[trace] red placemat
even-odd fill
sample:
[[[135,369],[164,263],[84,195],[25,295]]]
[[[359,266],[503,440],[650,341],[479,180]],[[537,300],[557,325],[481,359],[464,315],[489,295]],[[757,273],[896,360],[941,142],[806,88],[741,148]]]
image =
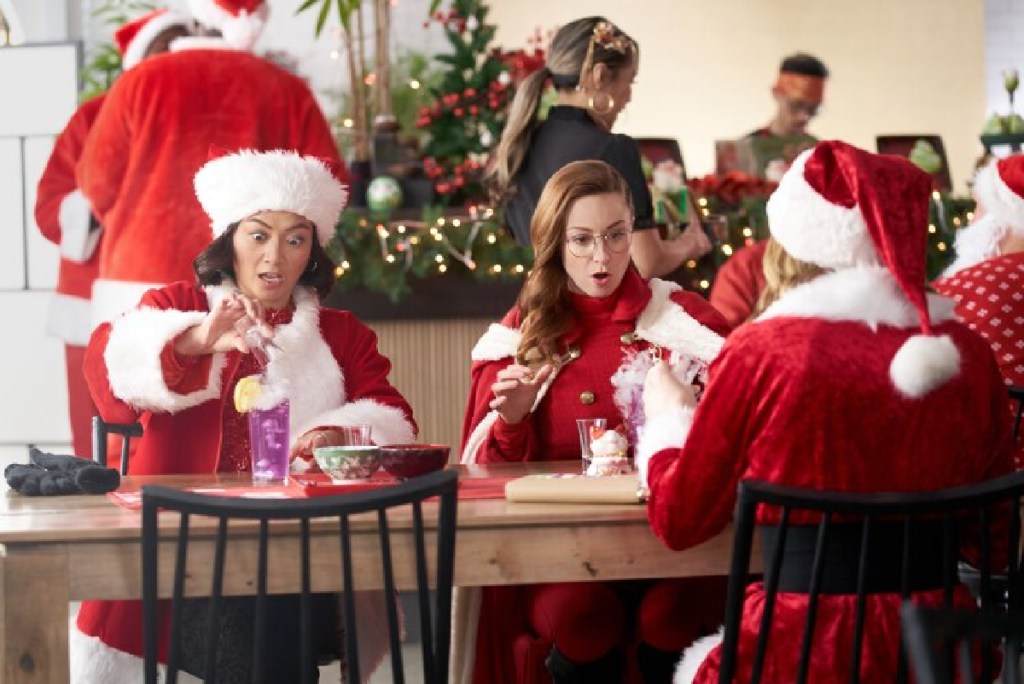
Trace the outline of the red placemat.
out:
[[[370,479],[339,482],[335,482],[326,473],[307,473],[292,475],[289,480],[293,495],[298,491],[298,496],[311,497],[325,496],[371,490],[395,485],[401,481],[384,471],[378,471]]]
[[[334,482],[325,473],[308,473],[292,475],[287,485],[238,486],[226,487],[211,486],[186,488],[186,491],[212,495],[262,499],[306,498],[364,491],[395,485],[401,481],[381,470],[367,481]],[[505,498],[505,484],[515,478],[505,477],[460,479],[458,497],[461,500],[501,499]],[[141,509],[141,491],[137,489],[110,492],[106,495],[117,504],[132,510]]]
[[[281,499],[301,497],[294,489],[287,485],[260,485],[262,486],[220,487],[215,486],[195,487],[186,487],[185,491],[211,495],[260,499]],[[141,508],[141,490],[134,489],[127,491],[118,491],[108,492],[107,496],[116,503],[128,509],[136,510]]]

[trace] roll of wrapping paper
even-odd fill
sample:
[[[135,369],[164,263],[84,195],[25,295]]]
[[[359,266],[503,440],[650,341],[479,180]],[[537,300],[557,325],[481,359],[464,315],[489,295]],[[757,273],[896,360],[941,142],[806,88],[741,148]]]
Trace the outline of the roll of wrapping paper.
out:
[[[506,500],[517,502],[556,503],[585,503],[638,504],[646,501],[646,492],[641,488],[637,474],[590,477],[578,474],[540,474],[528,475],[508,482],[505,487]]]

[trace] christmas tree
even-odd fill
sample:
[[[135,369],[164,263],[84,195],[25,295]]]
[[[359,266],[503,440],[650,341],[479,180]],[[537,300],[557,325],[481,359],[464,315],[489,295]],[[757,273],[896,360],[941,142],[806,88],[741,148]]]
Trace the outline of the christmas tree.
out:
[[[434,10],[430,19],[441,24],[452,51],[436,57],[436,61],[448,66],[438,86],[432,90],[435,100],[432,105],[421,107],[416,125],[427,133],[423,150],[425,174],[433,181],[436,196],[444,206],[484,202],[486,196],[481,180],[486,162],[503,129],[508,105],[513,95],[515,83],[544,64],[544,54],[536,44],[531,51],[505,52],[491,45],[496,28],[486,23],[488,6],[478,0],[453,0],[448,11]]]

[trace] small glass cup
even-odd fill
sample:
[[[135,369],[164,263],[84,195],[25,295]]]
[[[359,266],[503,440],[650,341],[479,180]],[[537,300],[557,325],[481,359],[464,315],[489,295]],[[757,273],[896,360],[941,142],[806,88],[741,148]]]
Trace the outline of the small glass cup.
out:
[[[582,462],[582,474],[587,474],[592,456],[590,445],[591,445],[591,438],[592,428],[606,428],[607,419],[601,418],[595,418],[591,419],[577,419],[577,424],[580,442],[580,446]]]
[[[344,446],[369,446],[373,444],[371,437],[372,427],[368,425],[357,425],[353,426],[342,426],[337,429],[341,432]]]
[[[252,461],[252,477],[254,484],[287,484],[289,469],[289,419],[290,403],[286,400],[268,409],[252,409],[248,414]]]
[[[710,214],[701,218],[703,228],[707,236],[715,247],[725,244],[729,239],[729,230],[728,217],[721,214]]]

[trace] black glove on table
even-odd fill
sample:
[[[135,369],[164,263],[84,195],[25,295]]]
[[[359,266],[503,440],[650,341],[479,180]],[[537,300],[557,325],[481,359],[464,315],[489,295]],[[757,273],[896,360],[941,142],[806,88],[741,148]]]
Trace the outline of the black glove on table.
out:
[[[44,452],[34,447],[30,447],[30,464],[9,464],[4,471],[4,476],[10,487],[21,494],[32,496],[41,495],[62,495],[88,493],[99,494],[115,490],[120,485],[120,475],[117,470],[103,467],[92,461],[71,455],[60,455]]]

